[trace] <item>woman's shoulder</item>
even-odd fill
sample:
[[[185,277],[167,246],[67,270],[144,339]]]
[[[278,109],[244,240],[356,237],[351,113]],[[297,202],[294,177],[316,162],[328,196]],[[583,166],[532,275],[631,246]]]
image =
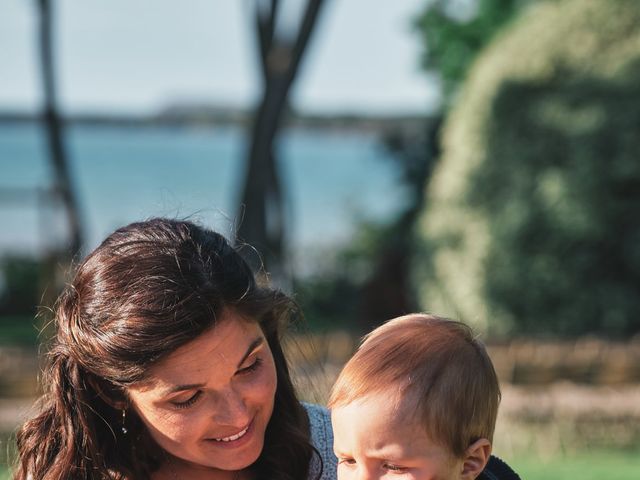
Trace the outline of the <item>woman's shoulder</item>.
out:
[[[302,403],[308,415],[311,440],[312,444],[318,452],[322,461],[322,474],[318,480],[336,480],[337,460],[333,452],[333,433],[331,425],[329,410],[321,405]],[[319,462],[315,458],[310,467],[309,475],[309,479],[316,479],[320,468]]]

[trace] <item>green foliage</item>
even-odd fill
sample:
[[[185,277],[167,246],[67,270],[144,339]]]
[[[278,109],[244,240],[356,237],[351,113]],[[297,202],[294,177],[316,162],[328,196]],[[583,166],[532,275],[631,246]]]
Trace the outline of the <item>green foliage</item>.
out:
[[[37,260],[31,257],[17,256],[7,256],[0,260],[0,277],[2,280],[0,283],[0,314],[14,314],[35,313],[35,308],[39,301],[39,294],[41,267],[41,263]]]
[[[0,316],[0,347],[3,345],[12,345],[35,346],[46,339],[46,331],[43,337],[40,337],[40,330],[42,327],[33,316],[25,315],[15,316]]]
[[[423,186],[438,153],[435,139],[440,123],[440,118],[425,122],[420,130],[400,130],[388,132],[383,139],[383,144],[394,164],[406,198],[404,208],[392,219],[380,225],[363,219],[355,221],[357,228],[353,239],[345,246],[337,246],[331,255],[322,254],[321,268],[309,277],[299,279],[295,290],[308,322],[314,329],[345,328],[361,333],[368,332],[386,320],[416,309],[415,293],[410,282],[410,263],[415,242],[414,229],[423,201]]]
[[[325,330],[333,328],[349,329],[357,332],[361,327],[358,321],[362,298],[362,290],[367,280],[371,275],[384,238],[388,232],[389,227],[361,221],[353,239],[347,246],[335,249],[331,255],[327,253],[322,255],[322,265],[310,276],[298,278],[294,287],[296,299],[305,315],[306,322],[312,330]]]
[[[426,49],[423,54],[422,63],[425,69],[437,71],[442,81],[445,98],[450,98],[465,78],[472,63],[479,53],[517,12],[524,2],[523,0],[478,0],[467,2],[466,11],[453,10],[458,2],[447,0],[438,0],[428,4],[418,18],[416,24]]]
[[[536,4],[526,12],[480,56],[443,130],[443,154],[432,178],[420,230],[425,248],[416,274],[421,286],[421,302],[426,309],[463,318],[484,328],[523,333],[579,334],[589,332],[623,336],[640,330],[640,223],[636,219],[640,210],[640,39],[640,8],[635,0],[566,0]]]

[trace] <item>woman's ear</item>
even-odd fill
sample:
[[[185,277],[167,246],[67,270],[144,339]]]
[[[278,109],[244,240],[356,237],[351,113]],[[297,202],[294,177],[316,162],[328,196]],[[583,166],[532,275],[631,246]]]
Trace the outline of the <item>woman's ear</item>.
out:
[[[491,454],[492,446],[489,440],[482,437],[467,448],[463,461],[463,466],[460,479],[465,480],[472,480],[478,477],[488,462]]]
[[[89,384],[100,398],[108,405],[117,410],[121,410],[127,407],[128,403],[124,394],[120,392],[116,392],[116,389],[103,380],[99,379],[92,375],[90,375],[87,380]]]

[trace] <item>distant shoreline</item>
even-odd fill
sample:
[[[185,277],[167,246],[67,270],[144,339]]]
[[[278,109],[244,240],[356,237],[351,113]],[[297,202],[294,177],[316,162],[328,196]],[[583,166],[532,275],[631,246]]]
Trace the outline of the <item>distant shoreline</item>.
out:
[[[253,113],[245,110],[205,108],[190,108],[172,107],[155,114],[119,114],[85,113],[62,117],[65,123],[71,125],[94,126],[133,127],[137,128],[160,127],[212,128],[226,126],[234,126],[242,128],[249,128]],[[432,116],[405,115],[391,116],[367,116],[347,114],[327,115],[312,115],[291,113],[284,119],[283,128],[302,128],[343,131],[354,131],[381,134],[398,131],[419,132],[434,120]],[[40,115],[26,112],[0,111],[0,125],[23,124],[35,124],[41,121]]]

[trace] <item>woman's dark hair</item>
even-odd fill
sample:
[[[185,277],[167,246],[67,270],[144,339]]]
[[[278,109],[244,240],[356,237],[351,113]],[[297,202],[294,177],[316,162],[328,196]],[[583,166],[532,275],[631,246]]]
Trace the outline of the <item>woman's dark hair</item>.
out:
[[[125,401],[125,388],[142,380],[152,365],[214,326],[223,309],[233,309],[242,316],[259,322],[273,354],[278,380],[273,414],[266,430],[264,448],[253,468],[258,478],[305,479],[314,450],[309,441],[308,421],[304,409],[296,398],[280,342],[281,329],[297,311],[292,300],[280,292],[259,283],[246,263],[221,235],[186,221],[153,219],[123,227],[112,234],[80,264],[73,281],[59,297],[55,311],[56,335],[49,351],[43,383],[46,388],[39,415],[24,424],[17,434],[18,460],[14,480],[145,479],[159,466],[163,455],[131,408],[127,411],[127,435],[121,432],[121,411],[113,406]]]

